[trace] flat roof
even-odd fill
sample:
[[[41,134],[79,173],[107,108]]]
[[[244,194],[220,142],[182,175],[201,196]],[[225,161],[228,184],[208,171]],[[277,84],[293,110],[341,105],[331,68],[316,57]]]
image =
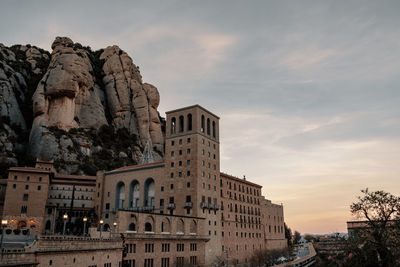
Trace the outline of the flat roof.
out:
[[[222,176],[236,181],[239,182],[254,186],[260,188],[262,188],[262,186],[248,181],[231,175],[221,172],[220,171],[220,176]]]
[[[9,173],[10,171],[19,172],[29,172],[44,173],[48,174],[52,171],[47,170],[39,169],[41,168],[27,167],[12,167],[10,168],[9,169]]]
[[[184,110],[193,108],[197,107],[207,112],[208,113],[209,113],[218,119],[220,119],[220,117],[211,112],[198,104],[194,104],[196,105],[193,105],[177,109],[169,111],[166,112],[166,114],[172,113],[175,112]]]

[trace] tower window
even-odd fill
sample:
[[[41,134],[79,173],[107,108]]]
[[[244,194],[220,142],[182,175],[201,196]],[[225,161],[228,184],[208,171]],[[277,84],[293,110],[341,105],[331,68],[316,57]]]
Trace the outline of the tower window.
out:
[[[184,130],[184,118],[185,117],[181,116],[179,118],[179,132],[183,132]]]
[[[201,132],[204,133],[205,131],[205,118],[203,114],[201,117]]]
[[[190,131],[192,130],[192,114],[188,114],[187,117],[187,130]]]
[[[212,134],[213,138],[216,138],[216,124],[214,120],[212,123]]]
[[[176,132],[176,119],[174,116],[171,120],[171,134],[175,134]]]

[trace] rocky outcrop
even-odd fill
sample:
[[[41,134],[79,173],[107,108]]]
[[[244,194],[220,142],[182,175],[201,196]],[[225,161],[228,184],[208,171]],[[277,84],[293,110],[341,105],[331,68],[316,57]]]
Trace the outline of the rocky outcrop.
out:
[[[9,47],[0,44],[0,176],[6,176],[6,171],[9,166],[24,165],[27,163],[25,155],[27,154],[27,143],[30,127],[32,120],[32,110],[31,97],[36,88],[38,82],[42,77],[49,60],[49,53],[41,49],[29,45],[25,46],[18,45]]]
[[[143,84],[141,75],[137,66],[133,63],[131,58],[117,46],[111,46],[106,48],[100,56],[100,59],[105,60],[103,70],[105,75],[103,79],[107,96],[110,111],[113,121],[113,125],[118,128],[127,128],[131,134],[136,134],[140,136],[141,145],[145,146],[147,142],[159,151],[163,151],[163,139],[161,131],[161,124],[157,110],[159,103],[159,94],[157,88],[149,84]]]
[[[20,146],[33,158],[37,157],[47,160],[54,160],[58,171],[66,173],[92,173],[102,167],[116,167],[137,162],[146,144],[150,145],[155,160],[163,157],[164,138],[160,118],[157,110],[160,99],[157,88],[149,84],[143,82],[138,68],[129,56],[116,45],[94,52],[88,47],[84,47],[67,37],[57,37],[53,43],[51,55],[42,49],[28,45],[9,48],[0,45],[0,113],[2,117],[0,137],[0,160],[5,161],[7,153],[11,155],[16,151],[10,145],[15,146],[15,142],[7,142],[9,136],[19,137],[18,133],[13,132],[11,125],[26,132]],[[20,159],[14,154],[13,165],[20,165]],[[108,156],[107,166],[96,166]],[[29,143],[26,137],[29,132]]]

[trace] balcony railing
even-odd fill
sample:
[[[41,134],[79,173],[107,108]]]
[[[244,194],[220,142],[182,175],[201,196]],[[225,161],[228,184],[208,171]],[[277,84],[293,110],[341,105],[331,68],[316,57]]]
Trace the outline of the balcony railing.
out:
[[[191,202],[185,202],[184,204],[184,208],[192,208],[193,207],[193,203]]]
[[[174,203],[168,203],[167,205],[167,209],[175,209],[176,208],[176,204]]]
[[[205,202],[201,202],[200,205],[200,207],[204,209],[210,207],[207,205],[209,204]]]

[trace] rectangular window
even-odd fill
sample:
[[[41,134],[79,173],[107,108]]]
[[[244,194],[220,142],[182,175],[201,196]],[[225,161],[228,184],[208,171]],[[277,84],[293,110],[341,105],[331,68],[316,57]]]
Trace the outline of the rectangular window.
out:
[[[21,214],[26,214],[27,212],[27,206],[21,206]]]
[[[160,199],[160,208],[163,207],[164,207],[164,199]]]
[[[184,257],[176,257],[176,267],[183,267],[184,265]]]
[[[110,209],[110,203],[106,203],[106,205],[105,209],[108,210]]]
[[[150,244],[146,243],[145,246],[145,253],[153,253],[154,251],[154,244]]]
[[[37,187],[38,192],[39,191],[41,190],[41,186],[39,184]]]
[[[161,261],[161,267],[169,267],[169,258],[162,258]]]
[[[178,243],[177,246],[177,251],[180,252],[184,251],[184,244],[180,243]]]
[[[23,201],[28,201],[28,194],[24,194],[23,197]]]
[[[144,262],[144,267],[153,267],[153,259],[145,259]]]
[[[190,264],[193,265],[197,265],[197,256],[190,256]]]
[[[197,244],[195,243],[191,243],[190,246],[190,251],[197,251]]]
[[[168,243],[163,243],[162,246],[162,252],[169,252],[170,250],[170,244]]]
[[[128,244],[127,247],[127,253],[136,253],[136,244]]]

